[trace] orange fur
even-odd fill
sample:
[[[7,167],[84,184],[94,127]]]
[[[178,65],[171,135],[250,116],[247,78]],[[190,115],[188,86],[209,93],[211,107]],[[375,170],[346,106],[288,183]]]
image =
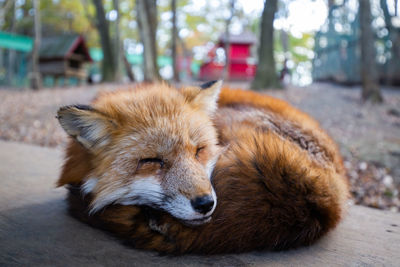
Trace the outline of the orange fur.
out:
[[[224,88],[219,95],[218,108],[215,114],[209,115],[213,107],[207,106],[207,96],[200,100],[198,96],[202,91],[196,87],[187,87],[177,90],[163,84],[141,86],[132,90],[111,92],[99,96],[92,106],[118,127],[105,128],[111,137],[106,146],[89,150],[74,140],[69,143],[65,165],[57,185],[69,185],[69,201],[71,214],[83,221],[108,230],[129,241],[134,247],[170,253],[212,253],[239,252],[257,249],[284,249],[310,244],[336,226],[343,214],[348,192],[348,187],[341,158],[336,145],[315,120],[281,100],[249,91]],[[195,227],[187,226],[167,212],[143,206],[127,205],[111,203],[99,212],[89,215],[88,209],[93,201],[119,187],[123,187],[136,177],[151,174],[161,181],[162,186],[175,186],[189,197],[210,193],[209,183],[202,178],[205,163],[221,150],[214,143],[216,139],[223,148],[212,174],[212,183],[217,195],[218,202],[210,222]],[[147,157],[157,157],[165,151],[166,167],[160,168],[152,163],[140,169],[135,155],[130,154],[113,164],[117,155],[130,150]],[[120,171],[101,180],[94,191],[84,196],[80,192],[80,187],[89,176],[98,176]],[[144,125],[151,127],[134,138],[152,142],[127,143],[126,138],[133,132],[139,132]],[[176,162],[175,178],[165,178],[172,167],[172,161]],[[177,136],[172,148],[168,146],[171,136]],[[124,176],[128,167],[133,171]],[[196,149],[205,145],[195,156]],[[117,163],[118,169],[111,168]],[[164,136],[157,132],[163,130]]]

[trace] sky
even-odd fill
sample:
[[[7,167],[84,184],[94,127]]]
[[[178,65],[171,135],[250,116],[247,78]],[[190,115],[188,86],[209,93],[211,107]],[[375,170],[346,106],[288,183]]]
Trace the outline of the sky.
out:
[[[287,19],[276,19],[274,22],[274,27],[278,29],[286,28],[290,30],[293,35],[298,35],[305,32],[318,31],[322,25],[325,21],[327,16],[327,10],[326,1],[322,0],[296,0],[294,1],[284,1],[288,3],[288,15]],[[250,14],[259,14],[263,11],[264,0],[237,0],[238,4],[242,7],[245,13]]]
[[[318,31],[324,23],[328,15],[327,4],[327,0],[282,0],[283,2],[287,2],[289,6],[289,12],[287,20],[281,19],[276,19],[274,22],[274,27],[278,29],[284,28],[289,29],[294,36],[301,34],[299,33]],[[245,13],[250,14],[254,13],[259,15],[262,11],[264,3],[264,0],[236,0],[242,7]],[[394,13],[394,0],[387,0],[389,12]],[[357,8],[357,0],[349,0],[348,4],[351,9],[356,10]],[[373,5],[379,8],[379,0],[372,1]],[[394,20],[395,23],[400,25],[400,19]],[[400,3],[398,6],[398,13],[400,13]],[[337,4],[343,1],[337,0]]]
[[[321,27],[325,22],[328,15],[328,10],[326,0],[283,0],[281,1],[287,4],[287,17],[275,18],[274,23],[274,29],[285,29],[286,31],[290,31],[291,35],[295,37],[301,38],[302,34],[306,33],[319,31]],[[304,86],[312,82],[311,73],[311,65],[310,61],[305,63],[299,64],[293,72],[292,83],[297,85]],[[264,5],[264,0],[236,0],[237,2],[247,14],[254,14],[254,16],[260,16]]]

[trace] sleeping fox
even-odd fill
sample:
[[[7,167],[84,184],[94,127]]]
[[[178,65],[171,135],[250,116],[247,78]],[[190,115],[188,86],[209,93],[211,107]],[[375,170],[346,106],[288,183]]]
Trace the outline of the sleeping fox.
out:
[[[258,249],[280,250],[311,244],[337,225],[343,215],[348,193],[348,186],[341,158],[336,145],[313,119],[282,101],[265,95],[243,90],[221,89],[222,81],[214,81],[199,86],[185,87],[178,89],[166,84],[143,85],[133,89],[102,93],[90,106],[76,105],[59,108],[57,117],[62,127],[71,138],[66,151],[66,159],[57,185],[69,188],[68,198],[70,214],[91,225],[105,229],[121,237],[136,248],[155,250],[164,253],[216,253],[241,252]]]

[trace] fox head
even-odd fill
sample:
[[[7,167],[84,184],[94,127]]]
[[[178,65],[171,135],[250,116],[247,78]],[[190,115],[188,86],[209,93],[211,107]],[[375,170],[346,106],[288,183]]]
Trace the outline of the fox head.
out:
[[[217,107],[217,101],[222,82],[205,83],[202,87],[188,87],[176,89],[164,84],[142,86],[133,90],[112,92],[103,94],[90,106],[68,106],[60,108],[57,117],[63,129],[91,154],[91,172],[82,182],[82,192],[93,196],[90,212],[95,213],[109,204],[142,205],[163,210],[177,218],[193,225],[208,222],[215,208],[217,201],[210,177],[221,150],[218,144],[217,134],[211,119]]]

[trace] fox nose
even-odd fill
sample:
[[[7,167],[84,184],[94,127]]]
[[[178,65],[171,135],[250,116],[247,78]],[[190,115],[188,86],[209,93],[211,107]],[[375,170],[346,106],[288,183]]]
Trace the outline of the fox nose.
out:
[[[208,213],[213,207],[214,205],[214,201],[211,195],[204,195],[206,196],[196,197],[196,198],[191,200],[191,204],[195,211],[204,214]]]

